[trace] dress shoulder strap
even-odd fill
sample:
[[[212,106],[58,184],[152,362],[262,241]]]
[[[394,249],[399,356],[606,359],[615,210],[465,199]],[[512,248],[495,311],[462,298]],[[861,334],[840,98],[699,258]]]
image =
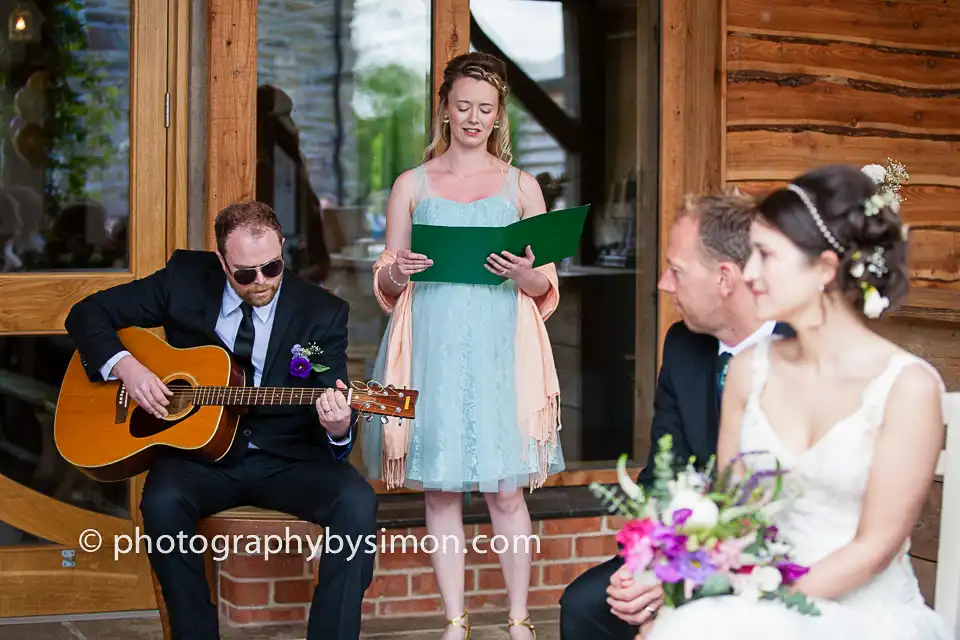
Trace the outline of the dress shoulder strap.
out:
[[[430,196],[430,190],[424,163],[420,164],[412,170],[415,180],[414,205],[418,205],[420,201]]]
[[[898,352],[893,355],[884,371],[871,382],[864,391],[863,403],[870,408],[874,419],[874,424],[878,424],[882,421],[889,394],[898,377],[905,368],[911,365],[918,364],[930,371],[938,382],[942,400],[942,410],[946,416],[946,388],[942,377],[935,367],[925,360],[911,353],[905,352]]]
[[[770,365],[770,349],[771,345],[775,339],[780,337],[776,335],[771,335],[760,340],[754,348],[752,363],[752,371],[750,391],[750,401],[757,401],[763,390],[768,376]]]
[[[510,166],[507,173],[501,192],[503,198],[511,202],[516,201],[518,195],[519,189],[520,170],[514,166]]]

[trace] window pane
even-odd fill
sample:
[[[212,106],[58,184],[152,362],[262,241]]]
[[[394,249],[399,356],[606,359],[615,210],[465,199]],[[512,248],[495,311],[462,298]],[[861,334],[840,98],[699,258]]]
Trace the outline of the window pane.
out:
[[[72,342],[65,336],[46,337],[0,337],[0,474],[34,491],[80,508],[129,519],[128,482],[100,483],[90,479],[59,456],[53,437],[54,418],[59,387],[74,350]],[[29,533],[18,530],[0,519],[0,545],[37,543],[44,542]],[[43,502],[37,502],[37,510],[43,512]]]
[[[477,33],[471,34],[475,42],[483,36],[488,39],[545,91],[561,107],[571,114],[576,114],[574,99],[577,85],[574,77],[565,75],[565,39],[570,39],[570,33],[564,29],[564,10],[561,2],[545,2],[541,0],[470,0],[470,11],[483,33],[479,38]]]
[[[395,178],[421,161],[429,125],[431,16],[429,0],[260,0],[258,11],[258,35],[257,198],[274,206],[287,234],[287,256],[293,268],[314,282],[332,290],[351,304],[349,359],[351,379],[366,379],[387,320],[373,297],[371,266],[384,247],[385,203]]]
[[[564,455],[573,467],[613,461],[623,452],[644,460],[647,451],[634,451],[634,424],[640,434],[649,431],[650,407],[635,407],[636,385],[645,385],[644,398],[652,397],[652,380],[636,380],[636,360],[656,362],[655,340],[636,353],[637,336],[656,335],[655,291],[657,255],[657,165],[658,93],[656,86],[658,17],[653,2],[631,0],[597,3],[527,0],[470,0],[471,12],[480,28],[471,31],[471,49],[506,56],[510,89],[509,111],[515,164],[539,179],[549,210],[591,204],[579,255],[560,265],[561,304],[547,324],[561,381]],[[646,251],[637,253],[638,226]],[[638,309],[638,288],[644,294]]]
[[[0,19],[0,133],[0,272],[124,269],[128,267],[129,166],[130,2],[115,0],[93,0],[55,3],[5,3]]]

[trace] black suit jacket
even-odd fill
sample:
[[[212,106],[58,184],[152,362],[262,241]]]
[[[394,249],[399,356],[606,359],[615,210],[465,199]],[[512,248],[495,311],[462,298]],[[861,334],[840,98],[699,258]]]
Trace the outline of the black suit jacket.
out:
[[[65,327],[75,344],[90,381],[103,381],[100,370],[107,361],[125,348],[116,335],[117,330],[128,327],[163,328],[169,345],[179,348],[214,345],[227,349],[215,331],[227,279],[214,252],[177,250],[164,268],[145,278],[97,292],[77,303],[67,316]],[[285,270],[279,294],[261,381],[261,386],[333,387],[338,379],[346,382],[347,325],[349,306],[347,302]],[[349,453],[356,438],[356,419],[350,433],[352,442],[344,447],[332,444],[320,423],[314,405],[253,407],[241,420],[228,460],[241,455],[249,442],[266,451],[296,459],[342,459]],[[288,373],[293,344],[319,344],[325,353],[311,359],[331,367],[328,371],[300,378]]]
[[[720,416],[720,400],[717,387],[719,340],[711,335],[694,333],[682,322],[675,322],[665,336],[662,361],[654,402],[654,414],[651,431],[651,449],[646,465],[638,477],[638,482],[647,487],[653,482],[654,460],[659,439],[666,434],[672,435],[675,460],[678,465],[685,465],[690,455],[695,456],[695,465],[705,465],[711,456],[716,453]],[[786,324],[778,323],[773,332],[783,335],[793,335],[792,329]]]

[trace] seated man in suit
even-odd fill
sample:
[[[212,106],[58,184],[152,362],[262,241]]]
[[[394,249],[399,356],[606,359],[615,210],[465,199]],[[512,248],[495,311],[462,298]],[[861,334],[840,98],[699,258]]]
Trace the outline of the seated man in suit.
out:
[[[729,358],[774,331],[790,330],[770,322],[757,321],[754,298],[743,278],[742,269],[750,255],[749,230],[756,209],[752,200],[737,194],[687,198],[674,222],[666,255],[668,267],[659,280],[658,289],[671,295],[683,321],[672,325],[666,335],[654,403],[650,456],[637,481],[644,486],[652,485],[656,443],[664,434],[671,434],[677,459],[684,462],[692,455],[701,466],[716,452],[723,380]],[[619,556],[586,572],[567,587],[561,599],[561,637],[565,640],[634,639],[641,625],[655,615],[662,593],[659,588],[647,588],[634,582]]]
[[[115,333],[124,327],[164,328],[168,342],[179,349],[214,344],[226,349],[245,370],[248,385],[326,388],[315,404],[253,407],[241,420],[231,450],[217,463],[186,452],[159,457],[147,474],[140,504],[146,536],[155,543],[162,535],[193,537],[198,519],[236,506],[249,505],[278,510],[327,528],[325,533],[341,536],[347,551],[351,540],[361,543],[360,551],[323,554],[306,636],[311,640],[355,639],[360,635],[361,601],[372,579],[374,555],[367,552],[365,536],[376,534],[377,499],[374,490],[346,459],[356,436],[356,418],[341,391],[345,387],[348,304],[320,287],[313,286],[284,269],[282,228],[270,207],[257,201],[232,204],[218,214],[215,224],[217,252],[177,251],[162,270],[141,279],[95,293],[73,306],[65,325],[74,342],[91,381],[121,379],[135,403],[157,416],[165,416],[170,389],[126,351]],[[208,640],[219,637],[217,607],[210,600],[202,556],[175,548],[172,553],[160,553],[154,545],[149,556],[169,612],[173,637],[179,640]],[[317,346],[323,351],[310,360],[330,369],[301,378],[290,372],[293,346]]]

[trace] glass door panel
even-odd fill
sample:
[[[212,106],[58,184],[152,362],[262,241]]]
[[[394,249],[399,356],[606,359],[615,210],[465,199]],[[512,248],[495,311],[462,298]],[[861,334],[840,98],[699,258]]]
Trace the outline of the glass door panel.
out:
[[[113,556],[113,536],[135,533],[140,478],[111,484],[93,482],[62,459],[52,437],[60,383],[75,348],[62,326],[71,306],[90,293],[149,274],[163,266],[166,253],[166,103],[168,52],[168,0],[35,0],[31,2],[0,2],[0,617],[152,609],[156,605],[146,556]],[[83,550],[86,530],[96,530],[103,546],[93,553]]]
[[[164,166],[166,131],[164,112],[166,76],[166,41],[167,0],[72,0],[65,2],[0,3],[1,25],[0,40],[0,302],[0,334],[59,333],[69,307],[88,293],[153,271],[163,265],[165,246],[165,174],[156,168]]]

